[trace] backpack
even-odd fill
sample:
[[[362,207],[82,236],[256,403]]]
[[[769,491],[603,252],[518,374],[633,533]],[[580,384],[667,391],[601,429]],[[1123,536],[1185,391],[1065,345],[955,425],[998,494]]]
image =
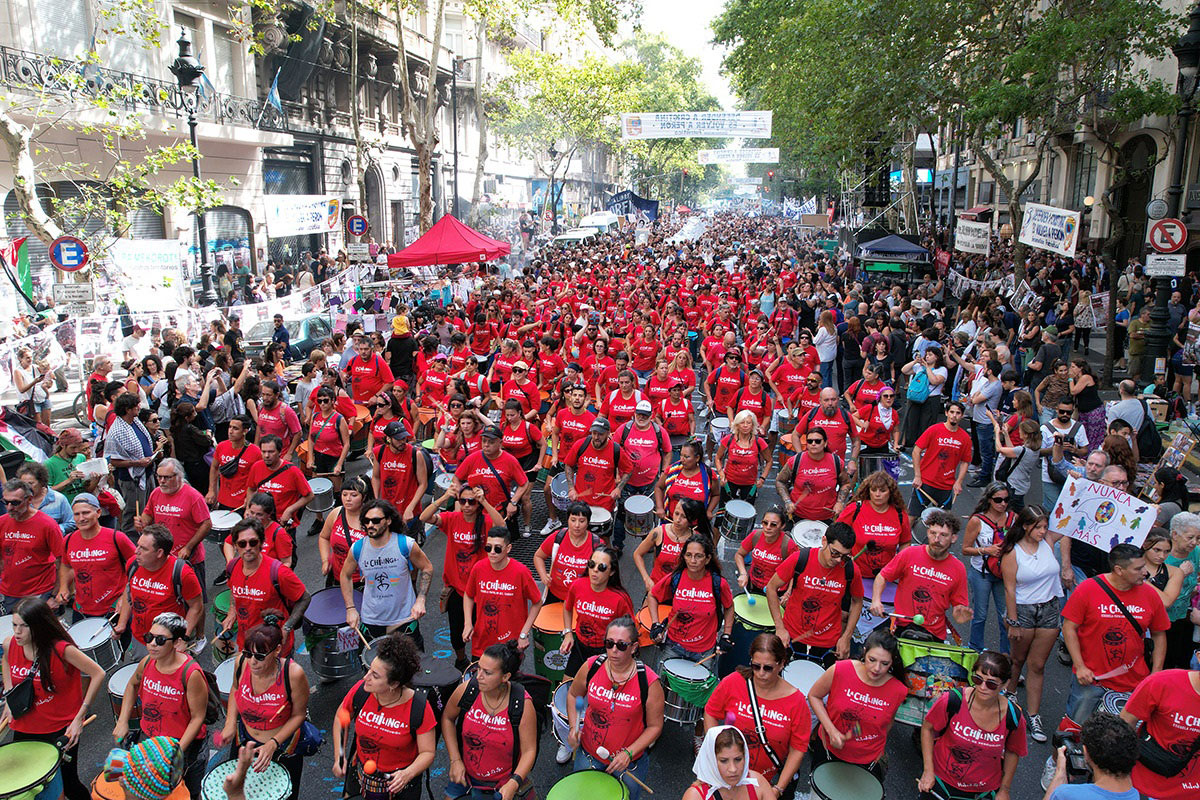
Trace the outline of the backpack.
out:
[[[435,740],[441,736],[440,720],[444,707],[441,703],[436,692],[429,694],[425,688],[414,688],[414,694],[410,706],[409,731],[415,737],[424,718],[427,707],[432,709],[435,720],[434,730]],[[357,719],[370,695],[360,684],[352,696],[352,719]],[[350,760],[352,753],[346,753],[346,760]]]
[[[176,558],[172,573],[172,583],[174,590],[177,603],[182,606],[186,606],[186,600],[183,594],[182,580],[183,574],[183,568],[185,564],[183,560]],[[127,570],[127,579],[131,582],[134,575],[138,567],[136,560],[133,560]]]
[[[662,440],[663,432],[661,427],[657,423],[652,420],[651,427],[654,432],[657,449],[661,457],[667,457],[671,452],[668,437],[668,446],[665,451],[662,446]],[[632,421],[624,426],[619,444],[625,446],[630,432],[633,427]]]
[[[787,498],[790,498],[793,489],[795,484],[796,474],[799,460],[803,453],[797,453],[787,462],[791,472],[789,480],[786,486],[787,490]],[[843,466],[841,457],[835,454],[831,454],[834,459],[836,473],[840,476],[842,472]]]
[[[752,558],[752,551],[756,548],[764,533],[760,528],[752,538],[750,544],[747,554],[745,558],[745,563],[749,565]],[[789,544],[792,540],[790,536],[782,535],[781,562],[788,557],[788,548]]]
[[[710,572],[712,583],[712,590],[717,616],[720,617],[723,611],[721,604],[721,596],[720,589],[722,578],[720,572]],[[667,605],[674,605],[673,601],[682,576],[682,572],[677,571],[671,574],[668,594],[661,603]]]
[[[841,603],[842,611],[848,612],[850,607],[851,599],[850,587],[852,586],[854,565],[852,559],[841,559],[844,567],[846,588],[843,595]],[[798,557],[790,583],[789,593],[793,592],[799,577],[806,570],[810,548],[801,548],[798,552]]]
[[[923,403],[928,399],[931,387],[929,381],[927,368],[922,368],[922,370],[913,374],[909,380],[906,392],[907,399],[916,403]]]
[[[947,714],[947,725],[937,732],[935,736],[941,736],[948,729],[950,722],[957,714],[961,708],[963,699],[963,690],[960,686],[948,691]],[[1011,697],[1008,700],[1007,712],[1005,716],[1005,726],[1008,733],[1012,733],[1018,728],[1022,711]]]
[[[1003,529],[997,530],[990,520],[983,518],[981,514],[971,515],[980,517],[988,526],[994,528],[993,545],[1001,545],[1004,540],[1004,534],[1012,525],[1016,518],[1016,513],[1007,512]],[[981,573],[998,578],[1003,577],[999,556],[982,556],[983,567]]]
[[[1014,458],[1007,457],[1003,458],[996,470],[995,475],[995,480],[1006,483],[1014,470],[1020,463],[1027,453],[1032,452],[1031,448],[1023,447],[1021,454]]]
[[[1139,460],[1145,463],[1155,463],[1161,457],[1163,450],[1162,441],[1155,422],[1144,399],[1138,398],[1143,412],[1143,419],[1136,434],[1139,456]]]
[[[187,684],[193,665],[200,670],[206,682],[207,696],[204,720],[204,725],[212,725],[222,717],[226,705],[219,696],[217,689],[218,683],[214,673],[201,667],[194,658],[188,657],[180,669],[182,676],[182,686],[185,698],[187,694]],[[151,657],[145,655],[139,668],[139,682],[144,679],[145,668]]]
[[[279,579],[279,572],[282,565],[281,561],[273,558],[270,567],[270,579],[274,590],[276,594],[280,599],[285,607],[285,611],[290,613],[292,609],[287,598],[283,593]],[[225,569],[227,578],[231,578],[235,567],[241,560],[235,558],[227,563]]]
[[[514,680],[510,682],[508,713],[510,728],[513,737],[512,758],[512,770],[515,771],[522,755],[519,738],[519,731],[526,705],[526,690],[522,684]],[[455,721],[455,725],[460,742],[462,739],[463,725],[467,710],[471,708],[480,693],[477,679],[472,677],[466,685],[458,701],[459,713]],[[535,749],[539,747],[543,726],[540,715],[538,721]]]
[[[640,695],[642,702],[640,703],[643,725],[646,725],[646,699],[648,695],[648,680],[645,665],[640,661],[635,661],[637,678]],[[585,688],[594,676],[607,659],[607,654],[601,654],[595,658],[586,675]],[[674,585],[672,591],[672,598],[674,593]]]
[[[853,425],[848,412],[845,408],[838,406],[837,410],[840,414],[843,422],[846,427],[848,437],[853,437],[858,429]],[[819,406],[810,410],[805,418],[805,431],[809,430],[811,425],[817,414],[821,410]],[[827,445],[828,443],[828,433],[826,433],[827,437]]]

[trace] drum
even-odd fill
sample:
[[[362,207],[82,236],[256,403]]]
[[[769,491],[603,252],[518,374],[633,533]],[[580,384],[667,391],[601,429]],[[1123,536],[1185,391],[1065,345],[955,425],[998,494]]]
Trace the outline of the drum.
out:
[[[535,673],[548,679],[553,683],[559,683],[563,678],[568,656],[558,651],[564,639],[563,630],[563,603],[552,603],[544,606],[536,617],[532,634],[533,641]]]
[[[52,744],[32,741],[23,741],[6,744],[0,747],[0,795],[3,800],[33,800],[41,790],[49,786],[54,779],[62,759],[62,752]]]
[[[309,481],[309,485],[314,495],[306,510],[319,514],[324,514],[332,510],[335,505],[332,480],[325,478],[314,478]]]
[[[664,717],[668,720],[684,725],[691,725],[698,721],[702,715],[703,703],[695,705],[683,697],[680,692],[691,694],[701,691],[704,685],[710,681],[711,674],[703,665],[681,658],[670,658],[660,664],[659,672],[664,678],[665,697],[664,704]]]
[[[139,662],[134,662],[121,667],[112,673],[108,679],[108,691],[114,719],[120,715],[124,697],[137,668]],[[129,726],[132,731],[140,728],[140,707],[135,703]]]
[[[651,497],[643,495],[632,495],[624,500],[624,526],[627,535],[639,539],[644,538],[653,528],[657,519],[655,514],[654,501]]]
[[[1103,711],[1115,715],[1119,715],[1123,710],[1132,693],[1124,692],[1120,692],[1109,690],[1103,695],[1101,706]]]
[[[557,781],[546,794],[546,800],[580,800],[585,797],[589,800],[628,800],[629,792],[625,784],[619,779],[600,770],[589,769],[571,773]]]
[[[739,544],[752,531],[756,516],[755,507],[748,502],[741,500],[731,500],[725,505],[724,512],[718,527],[721,538]]]
[[[568,483],[567,476],[564,472],[554,477],[550,483],[550,496],[553,506],[560,511],[565,512],[570,504],[569,495],[569,491],[570,487]]]
[[[206,538],[219,544],[223,542],[226,537],[232,533],[232,528],[243,518],[239,512],[226,510],[215,510],[209,513],[212,525],[209,533]]]
[[[671,434],[669,437],[673,456],[672,461],[676,460],[681,451],[683,444],[687,442],[690,437],[686,434]]]
[[[856,765],[839,761],[830,761],[817,766],[811,773],[811,781],[814,795],[822,800],[845,800],[849,798],[856,800],[883,800],[883,786],[868,770]]]
[[[782,445],[786,439],[790,438],[798,422],[798,416],[795,410],[790,413],[785,413],[783,409],[779,410],[779,440]]]
[[[234,688],[235,672],[238,659],[234,658],[229,658],[217,665],[214,671],[217,685],[218,694],[221,699],[223,704],[227,701]]]
[[[852,642],[861,648],[870,633],[882,624],[891,622],[887,615],[881,618],[874,615],[869,611],[873,589],[873,579],[864,578],[862,580],[864,595],[864,606],[852,637]],[[886,613],[889,614],[894,611],[894,603],[896,592],[896,583],[886,583],[881,597]]]
[[[706,441],[706,453],[709,459],[712,459],[720,442],[730,433],[730,424],[728,418],[724,416],[718,416],[713,418],[709,424]]]
[[[571,680],[563,682],[556,688],[552,698],[551,711],[553,722],[553,734],[560,745],[568,746],[569,721],[567,705]]]
[[[439,715],[452,693],[458,685],[466,680],[467,676],[454,667],[452,660],[435,658],[431,653],[422,657],[419,670],[413,677],[411,684],[414,688],[427,689],[427,695],[436,705]]]
[[[96,662],[107,672],[119,664],[123,655],[123,649],[119,641],[115,636],[112,624],[106,618],[98,617],[84,619],[70,626],[68,632],[77,647]]]
[[[590,506],[591,514],[591,518],[589,524],[589,529],[591,533],[601,538],[607,543],[611,537],[613,532],[613,517],[611,512],[606,509],[596,506]]]
[[[286,769],[280,763],[272,762],[261,773],[252,768],[246,772],[244,792],[246,797],[258,800],[282,800],[291,794],[292,786],[290,777]],[[236,767],[236,760],[228,760],[216,765],[204,776],[201,787],[201,800],[227,800],[223,786],[225,778],[233,773]]]
[[[749,664],[751,645],[755,637],[764,632],[774,632],[775,628],[773,619],[765,596],[750,594],[739,594],[734,599],[734,612],[735,620],[732,632],[734,647],[732,651],[722,654],[718,660],[718,674],[722,676],[730,674],[736,666]]]
[[[637,614],[635,620],[638,626],[639,632],[639,646],[643,648],[653,646],[656,644],[650,636],[650,630],[652,623],[649,607],[645,605]],[[660,620],[668,620],[671,613],[671,606],[660,604],[659,609]]]
[[[794,659],[784,667],[781,676],[785,681],[801,691],[807,696],[815,682],[824,674],[825,670],[820,664],[803,659]]]
[[[792,537],[797,546],[803,548],[815,548],[821,546],[827,524],[819,521],[801,520],[793,527]]]
[[[449,473],[440,473],[434,479],[435,492],[434,499],[439,498],[452,487],[454,476]],[[454,509],[455,502],[455,498],[451,497],[443,506],[443,510],[449,511]]]
[[[0,618],[0,650],[7,646],[8,641],[13,635],[13,619],[12,615],[7,615]]]
[[[358,677],[361,673],[361,659],[362,643],[357,632],[346,625],[346,610],[340,587],[334,586],[314,593],[304,615],[302,625],[313,671],[324,683],[351,676]],[[354,591],[354,605],[361,609],[362,597],[360,592]]]

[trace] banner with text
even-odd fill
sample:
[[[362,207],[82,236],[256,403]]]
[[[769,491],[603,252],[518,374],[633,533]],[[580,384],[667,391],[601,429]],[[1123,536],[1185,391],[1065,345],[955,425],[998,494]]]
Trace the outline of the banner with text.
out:
[[[341,218],[341,199],[324,195],[264,195],[263,200],[265,205],[267,235],[274,238],[290,236],[333,233],[339,229]]]
[[[988,255],[990,251],[991,228],[989,223],[959,219],[956,224],[955,237],[955,249],[964,252]]]
[[[1025,244],[1072,258],[1076,250],[1080,224],[1080,214],[1074,211],[1033,203],[1027,203],[1024,209],[1019,237],[1019,241]]]
[[[1114,545],[1125,543],[1140,547],[1156,519],[1157,507],[1115,488],[1071,475],[1064,485],[1057,503],[1049,515],[1049,530],[1087,543],[1109,553]]]
[[[749,163],[762,163],[775,164],[779,162],[780,148],[729,148],[727,149],[710,149],[698,151],[698,160],[701,165],[718,164]]]
[[[654,221],[658,218],[659,201],[641,197],[630,190],[624,190],[611,196],[606,203],[606,210],[617,215],[635,215],[638,221]]]
[[[186,293],[188,286],[181,269],[186,257],[186,244],[176,239],[116,239],[109,248],[110,276],[123,288],[123,295],[130,309],[135,312],[177,308],[186,305]]]
[[[621,118],[622,139],[629,140],[664,138],[717,137],[770,138],[772,129],[772,111],[743,111],[736,112],[622,113]]]

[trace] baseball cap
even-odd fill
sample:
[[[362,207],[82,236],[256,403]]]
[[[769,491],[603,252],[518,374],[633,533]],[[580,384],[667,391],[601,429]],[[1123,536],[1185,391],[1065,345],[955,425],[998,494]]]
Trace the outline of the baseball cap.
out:
[[[512,369],[517,369],[528,370],[528,364],[523,360],[517,360],[513,365]]]
[[[635,407],[635,412],[649,414],[652,412],[652,406],[650,402],[646,400],[640,400]]]
[[[94,494],[86,492],[82,492],[73,499],[71,505],[74,506],[75,504],[84,503],[97,509],[101,509],[100,501]]]
[[[481,437],[488,438],[498,439],[502,438],[502,433],[499,427],[495,425],[489,425],[484,427],[481,433]]]
[[[411,432],[407,428],[404,423],[398,420],[394,420],[386,425],[384,432],[385,436],[389,438],[407,439],[411,436]]]
[[[611,430],[610,422],[604,417],[597,417],[592,423],[589,430],[596,431],[602,431],[607,432]]]

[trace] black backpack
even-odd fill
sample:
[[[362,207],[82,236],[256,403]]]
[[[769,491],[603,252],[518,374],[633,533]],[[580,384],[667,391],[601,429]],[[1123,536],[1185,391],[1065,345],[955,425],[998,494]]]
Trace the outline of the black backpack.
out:
[[[851,600],[851,586],[853,579],[853,561],[849,559],[841,559],[845,572],[845,579],[846,589],[842,597],[841,605],[842,611],[849,612]],[[801,548],[798,552],[798,557],[790,583],[789,593],[794,591],[798,578],[805,571],[811,548]]]
[[[721,597],[720,588],[722,577],[719,572],[710,572],[712,583],[712,592],[716,609],[717,616],[720,617],[723,611],[721,604]],[[669,588],[669,592],[666,598],[661,602],[667,605],[674,605],[673,601],[682,576],[682,572],[678,571],[671,574]]]
[[[1136,434],[1140,461],[1144,463],[1155,463],[1161,458],[1163,451],[1162,441],[1157,429],[1155,421],[1144,399],[1138,399],[1143,412],[1143,419]]]
[[[961,709],[963,698],[963,688],[950,689],[947,704],[947,725],[937,732],[936,736],[941,736],[949,728],[949,722]],[[1017,729],[1022,711],[1012,698],[1008,698],[1008,706],[1005,721],[1006,730],[1011,733]]]
[[[415,737],[424,718],[426,707],[432,708],[435,719],[435,726],[433,731],[436,739],[441,736],[440,723],[442,708],[438,702],[431,702],[426,690],[422,688],[414,688],[414,695],[410,707],[410,732]],[[357,719],[370,695],[365,688],[360,685],[355,692],[352,699],[352,719]],[[346,757],[348,761],[352,754],[348,753]]]
[[[646,722],[646,699],[648,695],[648,680],[645,665],[640,661],[635,661],[637,678],[641,701],[640,705],[644,726]],[[585,690],[594,676],[607,659],[607,654],[602,654],[595,658],[586,675]]]
[[[521,756],[521,749],[519,739],[519,731],[526,705],[526,690],[522,684],[514,680],[510,684],[508,710],[510,729],[513,737],[512,758],[512,768],[515,772]],[[460,741],[462,737],[463,723],[467,710],[471,708],[479,694],[479,687],[476,679],[472,678],[466,685],[458,702],[459,712],[455,724]],[[538,714],[537,721],[536,748],[540,749],[540,740],[544,725],[542,717]],[[533,702],[532,695],[529,702]]]

